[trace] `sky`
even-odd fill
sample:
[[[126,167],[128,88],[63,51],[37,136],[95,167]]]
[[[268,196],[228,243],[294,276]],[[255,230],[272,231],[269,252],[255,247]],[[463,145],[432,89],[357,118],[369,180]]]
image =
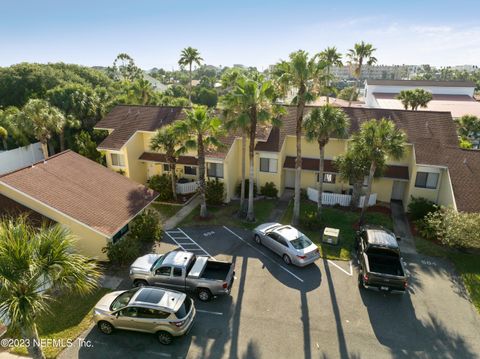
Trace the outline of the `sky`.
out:
[[[315,53],[334,45],[343,54],[354,44],[362,40],[374,44],[379,64],[430,64],[436,66],[448,66],[468,64],[480,65],[480,0],[381,0],[315,0],[277,1],[263,0],[214,0],[95,0],[34,0],[0,0],[0,67],[22,62],[58,62],[75,63],[90,66],[110,66],[118,53],[126,52],[133,57],[137,65],[144,69],[160,67],[170,70],[178,67],[177,63],[181,49],[190,46],[197,48],[207,64],[227,66],[242,64],[262,69],[287,57],[290,52],[300,49]]]

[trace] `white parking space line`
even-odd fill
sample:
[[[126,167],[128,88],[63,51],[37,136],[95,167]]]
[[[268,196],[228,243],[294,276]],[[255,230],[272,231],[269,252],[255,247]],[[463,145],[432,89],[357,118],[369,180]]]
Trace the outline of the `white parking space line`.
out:
[[[262,251],[255,247],[253,245],[246,241],[244,239],[224,225],[223,228],[225,229],[236,237],[255,250],[260,253],[265,257],[272,262],[291,275],[298,280],[303,283],[305,281],[299,277],[272,259],[266,254]]]
[[[219,312],[208,311],[204,310],[196,309],[197,312],[202,313],[210,314],[214,315],[223,316],[223,313]]]
[[[327,260],[327,262],[333,265],[340,270],[349,276],[352,276],[353,274],[352,263],[353,262],[349,261],[349,266],[350,272],[348,272],[344,269],[332,261],[331,260]]]
[[[201,246],[189,236],[180,228],[177,229],[182,232],[185,236],[198,246],[202,251],[214,260],[217,260],[211,255]]]
[[[168,236],[177,245],[184,251],[194,252],[199,255],[205,255],[216,261],[216,259],[212,256],[201,246],[182,230],[178,227],[177,230],[170,231],[164,231]]]
[[[175,243],[176,244],[183,250],[185,250],[185,248],[174,239],[169,233],[169,231],[165,231],[165,232]]]

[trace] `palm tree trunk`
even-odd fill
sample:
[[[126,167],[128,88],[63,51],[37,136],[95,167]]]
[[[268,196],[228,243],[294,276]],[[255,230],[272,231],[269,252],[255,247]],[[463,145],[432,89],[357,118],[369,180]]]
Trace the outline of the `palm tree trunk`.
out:
[[[65,128],[62,128],[61,132],[60,130],[59,138],[60,146],[60,150],[62,153],[65,149]]]
[[[199,189],[201,201],[200,208],[200,217],[203,218],[207,217],[207,211],[205,191],[205,158],[204,149],[203,138],[201,134],[199,134],[197,140],[198,150],[199,172]]]
[[[330,66],[327,66],[327,94],[326,103],[329,104],[330,87]]]
[[[40,340],[39,338],[37,329],[35,324],[33,324],[31,328],[23,328],[21,329],[22,335],[23,338],[28,341],[30,345],[28,347],[27,345],[27,350],[30,356],[34,359],[45,359],[45,356],[42,351],[40,344]]]
[[[300,210],[301,182],[302,157],[301,156],[301,142],[302,128],[303,114],[305,103],[303,97],[305,89],[300,89],[298,94],[299,98],[297,107],[296,122],[296,157],[295,168],[296,166],[295,179],[294,202],[292,224],[297,226],[299,222]]]
[[[360,224],[363,224],[364,220],[365,213],[368,206],[368,204],[371,192],[374,175],[376,169],[376,165],[375,161],[372,161],[370,168],[368,182],[367,190],[365,194],[365,198],[364,201],[360,218]]]
[[[353,100],[355,93],[357,93],[359,85],[361,74],[361,68],[360,66],[358,76],[355,83],[354,91],[352,91],[350,97],[348,107],[350,107]]]
[[[172,161],[169,165],[171,170],[171,176],[172,188],[173,198],[176,202],[177,201],[176,184],[176,163]]]
[[[350,207],[351,205],[351,210],[353,210],[357,209],[359,203],[359,199],[361,194],[361,190],[363,186],[363,177],[362,180],[354,182],[353,184],[353,188],[351,202]]]
[[[251,115],[251,123],[249,145],[249,195],[248,200],[247,221],[255,221],[254,210],[254,200],[253,202],[254,196],[254,152],[256,131],[257,121],[257,116],[256,109],[253,109]]]
[[[41,146],[45,161],[49,156],[48,149],[48,147],[47,142],[45,142],[41,141]]]
[[[192,103],[191,99],[192,87],[192,63],[190,63],[189,68],[189,98],[190,106]]]
[[[240,208],[240,212],[243,216],[244,212],[245,204],[245,188],[246,156],[246,140],[247,140],[245,131],[243,131],[242,134],[242,147],[241,152],[242,150],[241,159],[241,179]]]
[[[318,193],[317,214],[317,218],[319,219],[321,218],[322,206],[323,181],[324,167],[324,160],[325,150],[324,146],[320,142],[319,145],[320,154],[319,163],[319,174],[318,189]]]

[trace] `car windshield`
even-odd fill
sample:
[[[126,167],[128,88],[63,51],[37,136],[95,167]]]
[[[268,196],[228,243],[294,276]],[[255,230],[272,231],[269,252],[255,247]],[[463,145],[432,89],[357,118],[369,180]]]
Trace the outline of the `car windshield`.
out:
[[[166,256],[164,255],[161,256],[157,259],[156,259],[151,268],[152,271],[158,268],[163,262]]]
[[[312,244],[311,240],[303,234],[301,234],[298,238],[291,241],[290,242],[294,248],[298,250],[306,248]]]
[[[115,311],[126,306],[129,302],[138,289],[139,288],[135,288],[135,289],[130,290],[123,293],[118,296],[117,297],[112,303],[110,309],[113,311]]]

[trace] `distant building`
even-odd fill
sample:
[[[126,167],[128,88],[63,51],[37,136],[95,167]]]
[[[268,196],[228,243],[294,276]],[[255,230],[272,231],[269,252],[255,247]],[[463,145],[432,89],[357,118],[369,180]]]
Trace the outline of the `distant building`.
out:
[[[467,114],[480,116],[480,102],[476,101],[474,97],[475,83],[471,81],[443,81],[421,80],[371,80],[369,79],[365,81],[365,101],[366,107],[372,108],[395,109],[404,109],[403,105],[400,100],[396,99],[400,91],[421,88],[433,94],[433,99],[428,103],[428,107],[424,109],[418,109],[425,111],[444,111],[451,112],[453,118],[457,118]]]
[[[375,65],[371,66],[365,65],[362,69],[361,79],[387,79],[391,80],[404,79],[408,79],[414,77],[417,73],[420,67],[416,65]],[[349,64],[341,67],[332,67],[332,73],[337,79],[342,80],[350,80],[354,78]]]
[[[168,89],[168,85],[163,84],[162,82],[148,74],[144,72],[143,76],[145,80],[147,80],[152,86],[155,91],[160,93],[164,92]]]

